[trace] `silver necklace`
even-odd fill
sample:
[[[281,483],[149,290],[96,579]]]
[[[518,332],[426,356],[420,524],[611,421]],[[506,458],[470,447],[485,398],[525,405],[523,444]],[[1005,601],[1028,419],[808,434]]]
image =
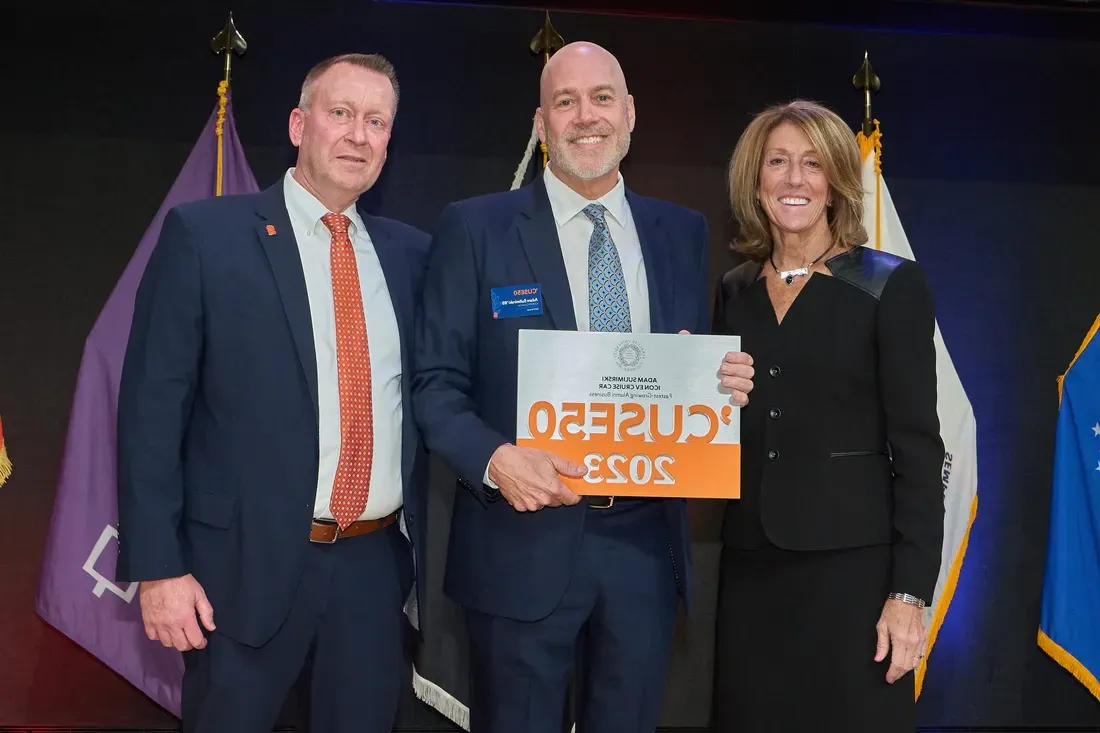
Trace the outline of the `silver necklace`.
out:
[[[809,265],[789,270],[779,271],[774,262],[773,256],[773,252],[769,252],[769,261],[773,268],[785,282],[787,285],[791,285],[795,277],[800,276],[805,276],[809,274],[809,268],[813,267],[819,261],[832,249],[832,244],[830,246],[809,264]]]

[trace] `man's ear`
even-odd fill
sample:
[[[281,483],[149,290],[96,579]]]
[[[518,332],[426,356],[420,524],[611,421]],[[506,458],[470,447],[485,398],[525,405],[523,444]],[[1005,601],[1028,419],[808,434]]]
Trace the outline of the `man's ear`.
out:
[[[291,111],[288,125],[289,129],[289,137],[292,144],[296,147],[300,145],[303,134],[305,117],[305,113],[301,109],[296,107]]]
[[[547,140],[547,132],[543,115],[540,107],[537,108],[535,113],[536,125],[536,130],[541,143],[546,144]]]

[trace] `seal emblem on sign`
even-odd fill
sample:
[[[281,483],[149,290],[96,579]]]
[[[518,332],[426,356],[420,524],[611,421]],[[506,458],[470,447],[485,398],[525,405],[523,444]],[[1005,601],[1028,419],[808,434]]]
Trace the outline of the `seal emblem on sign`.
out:
[[[620,368],[629,371],[635,370],[644,362],[645,352],[642,346],[637,341],[631,340],[623,342],[616,346],[615,351],[615,359]]]

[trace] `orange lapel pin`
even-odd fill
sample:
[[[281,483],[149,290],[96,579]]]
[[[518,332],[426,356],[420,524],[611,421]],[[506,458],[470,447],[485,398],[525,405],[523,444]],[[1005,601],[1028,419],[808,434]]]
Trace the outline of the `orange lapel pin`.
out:
[[[274,225],[268,224],[266,227],[266,231],[269,236],[274,236],[276,233],[276,229]]]

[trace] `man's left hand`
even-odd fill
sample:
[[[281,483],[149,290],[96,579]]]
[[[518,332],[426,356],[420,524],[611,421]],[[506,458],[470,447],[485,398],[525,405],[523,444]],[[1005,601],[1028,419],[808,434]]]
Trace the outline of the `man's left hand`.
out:
[[[918,666],[924,654],[926,635],[923,609],[916,605],[889,598],[885,603],[876,627],[877,637],[876,662],[882,662],[890,652],[891,662],[885,678],[890,685]]]

